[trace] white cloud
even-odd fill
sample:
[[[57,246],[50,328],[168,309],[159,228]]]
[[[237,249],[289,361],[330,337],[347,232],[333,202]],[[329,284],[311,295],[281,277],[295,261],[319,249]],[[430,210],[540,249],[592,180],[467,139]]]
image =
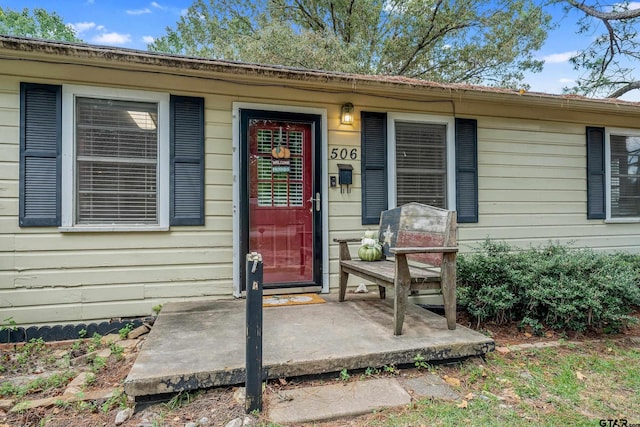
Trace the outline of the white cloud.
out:
[[[70,25],[75,31],[78,35],[82,33],[91,29],[96,28],[96,24],[93,22],[80,22],[71,24]]]
[[[117,45],[125,45],[130,43],[131,39],[130,34],[121,34],[114,32],[109,33],[105,33],[98,36],[94,37],[91,41],[98,44]]]
[[[87,4],[94,4],[94,0],[87,0],[86,3]]]
[[[575,80],[574,79],[566,78],[562,78],[558,80],[560,81],[558,82],[565,84],[574,84],[575,82]]]
[[[157,8],[161,10],[167,10],[168,8],[167,6],[163,6],[161,5],[155,1],[154,1],[150,3],[151,6]]]
[[[126,13],[130,15],[138,15],[147,14],[151,13],[151,10],[148,8],[143,8],[145,9],[127,10],[126,9]]]
[[[145,43],[149,44],[154,42],[154,37],[150,36],[143,36],[142,39]]]
[[[96,30],[101,31],[105,30],[105,26],[103,25],[98,25],[96,28]]]
[[[571,57],[575,56],[577,52],[575,51],[571,51],[569,52],[557,53],[548,55],[543,57],[542,59],[547,63],[563,63],[568,62]]]
[[[629,10],[638,9],[640,8],[640,2],[630,2],[628,6]]]
[[[180,11],[180,15],[182,16],[186,16],[188,12],[188,9],[184,8],[186,9],[181,9]]]

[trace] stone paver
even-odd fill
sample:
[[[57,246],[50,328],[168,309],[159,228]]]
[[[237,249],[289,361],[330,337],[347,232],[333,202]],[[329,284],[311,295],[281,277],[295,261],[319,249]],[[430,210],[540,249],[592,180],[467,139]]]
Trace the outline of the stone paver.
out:
[[[148,333],[151,329],[150,327],[145,324],[144,324],[129,332],[127,338],[130,339],[135,339],[143,335]]]
[[[60,375],[64,373],[64,371],[56,370],[47,371],[37,374],[31,374],[20,376],[14,377],[7,380],[15,386],[19,387],[24,386],[36,380],[45,379],[52,377],[56,375]]]
[[[11,409],[14,405],[15,404],[15,400],[11,399],[0,399],[0,410],[7,411]]]
[[[49,397],[47,398],[24,401],[14,406],[9,412],[17,412],[36,408],[41,407],[49,407],[55,405],[57,401],[59,401],[61,397]]]
[[[457,393],[438,376],[431,374],[426,374],[419,377],[409,378],[402,378],[398,379],[401,385],[411,394],[413,398],[431,398],[445,400],[457,400],[461,397]]]
[[[75,395],[68,395],[57,398],[66,402],[71,403],[82,401],[105,401],[113,397],[114,393],[114,389],[104,389],[100,390],[96,390],[87,392],[81,392]]]
[[[120,340],[121,339],[119,334],[113,333],[114,334],[109,334],[101,337],[101,340],[100,340],[103,345],[107,345],[112,342],[116,342]]]
[[[67,386],[63,394],[64,395],[73,395],[82,392],[83,388],[87,382],[89,378],[95,377],[94,373],[88,372],[82,372],[76,376]]]
[[[101,350],[96,353],[96,356],[99,357],[106,359],[110,357],[111,353],[112,353],[110,348],[106,348]]]
[[[137,339],[128,339],[124,340],[119,340],[115,342],[116,345],[121,347],[125,349],[126,350],[133,350],[141,341]]]
[[[368,413],[375,409],[408,405],[411,401],[411,397],[393,377],[378,379],[326,385],[313,387],[303,387],[283,392],[281,396],[275,395],[269,396],[268,409],[268,417],[274,423],[286,425],[333,419],[349,416],[355,416]]]
[[[103,389],[87,392],[81,391],[75,394],[63,394],[63,395],[39,399],[23,401],[15,405],[9,412],[17,412],[42,407],[48,407],[53,406],[59,403],[73,403],[83,401],[105,401],[114,396],[114,389]]]

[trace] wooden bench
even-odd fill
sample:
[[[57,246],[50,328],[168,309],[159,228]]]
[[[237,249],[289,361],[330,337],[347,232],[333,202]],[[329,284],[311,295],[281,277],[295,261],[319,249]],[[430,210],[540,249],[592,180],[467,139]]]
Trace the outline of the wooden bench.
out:
[[[382,212],[377,236],[383,245],[383,260],[370,262],[351,258],[348,243],[360,242],[362,239],[333,239],[339,244],[340,254],[340,289],[339,300],[345,301],[347,282],[350,274],[363,278],[378,285],[381,299],[386,298],[386,287],[394,287],[394,335],[401,335],[404,318],[409,295],[413,290],[432,289],[440,289],[443,297],[447,325],[450,330],[454,330],[456,326],[456,254],[458,250],[456,243],[456,223],[455,212],[417,203],[410,203],[400,207]]]

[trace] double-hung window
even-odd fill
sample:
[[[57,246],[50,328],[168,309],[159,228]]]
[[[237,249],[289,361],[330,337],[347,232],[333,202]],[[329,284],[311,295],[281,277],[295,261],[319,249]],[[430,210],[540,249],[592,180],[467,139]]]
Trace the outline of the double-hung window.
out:
[[[473,119],[417,114],[368,112],[363,111],[361,115],[362,129],[361,141],[362,157],[362,224],[378,224],[381,211],[411,202],[417,202],[456,211],[458,223],[478,223],[477,121]]]
[[[622,220],[629,219],[640,220],[640,132],[614,129],[606,129],[608,149],[606,153],[606,162],[609,182],[607,199],[609,216],[610,220]]]
[[[406,203],[415,202],[426,204],[450,210],[455,204],[455,175],[454,124],[453,119],[445,117],[402,114],[388,114],[388,128],[390,145],[391,149],[389,153],[390,175],[389,192],[391,201],[395,200],[395,205],[400,206]]]
[[[22,82],[20,86],[20,149],[19,226],[24,227],[40,227],[57,226],[63,231],[129,231],[168,230],[169,226],[187,226],[204,225],[204,98],[143,91],[68,85],[64,86]]]
[[[62,151],[63,155],[62,208],[62,227],[70,229],[155,229],[168,227],[168,196],[169,96],[161,93],[121,90],[103,90],[87,87],[63,86],[63,118]]]

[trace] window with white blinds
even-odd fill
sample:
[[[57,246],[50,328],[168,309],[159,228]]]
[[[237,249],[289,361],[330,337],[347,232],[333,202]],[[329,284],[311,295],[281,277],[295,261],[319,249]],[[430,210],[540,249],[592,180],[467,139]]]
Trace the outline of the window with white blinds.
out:
[[[140,102],[82,97],[76,97],[75,110],[75,146],[76,224],[158,224],[158,104],[154,102]]]
[[[640,136],[627,136],[610,134],[610,196],[611,218],[640,218]]]
[[[441,124],[395,121],[396,174],[396,191],[397,207],[409,202],[417,202],[446,209],[447,195],[447,125]]]

